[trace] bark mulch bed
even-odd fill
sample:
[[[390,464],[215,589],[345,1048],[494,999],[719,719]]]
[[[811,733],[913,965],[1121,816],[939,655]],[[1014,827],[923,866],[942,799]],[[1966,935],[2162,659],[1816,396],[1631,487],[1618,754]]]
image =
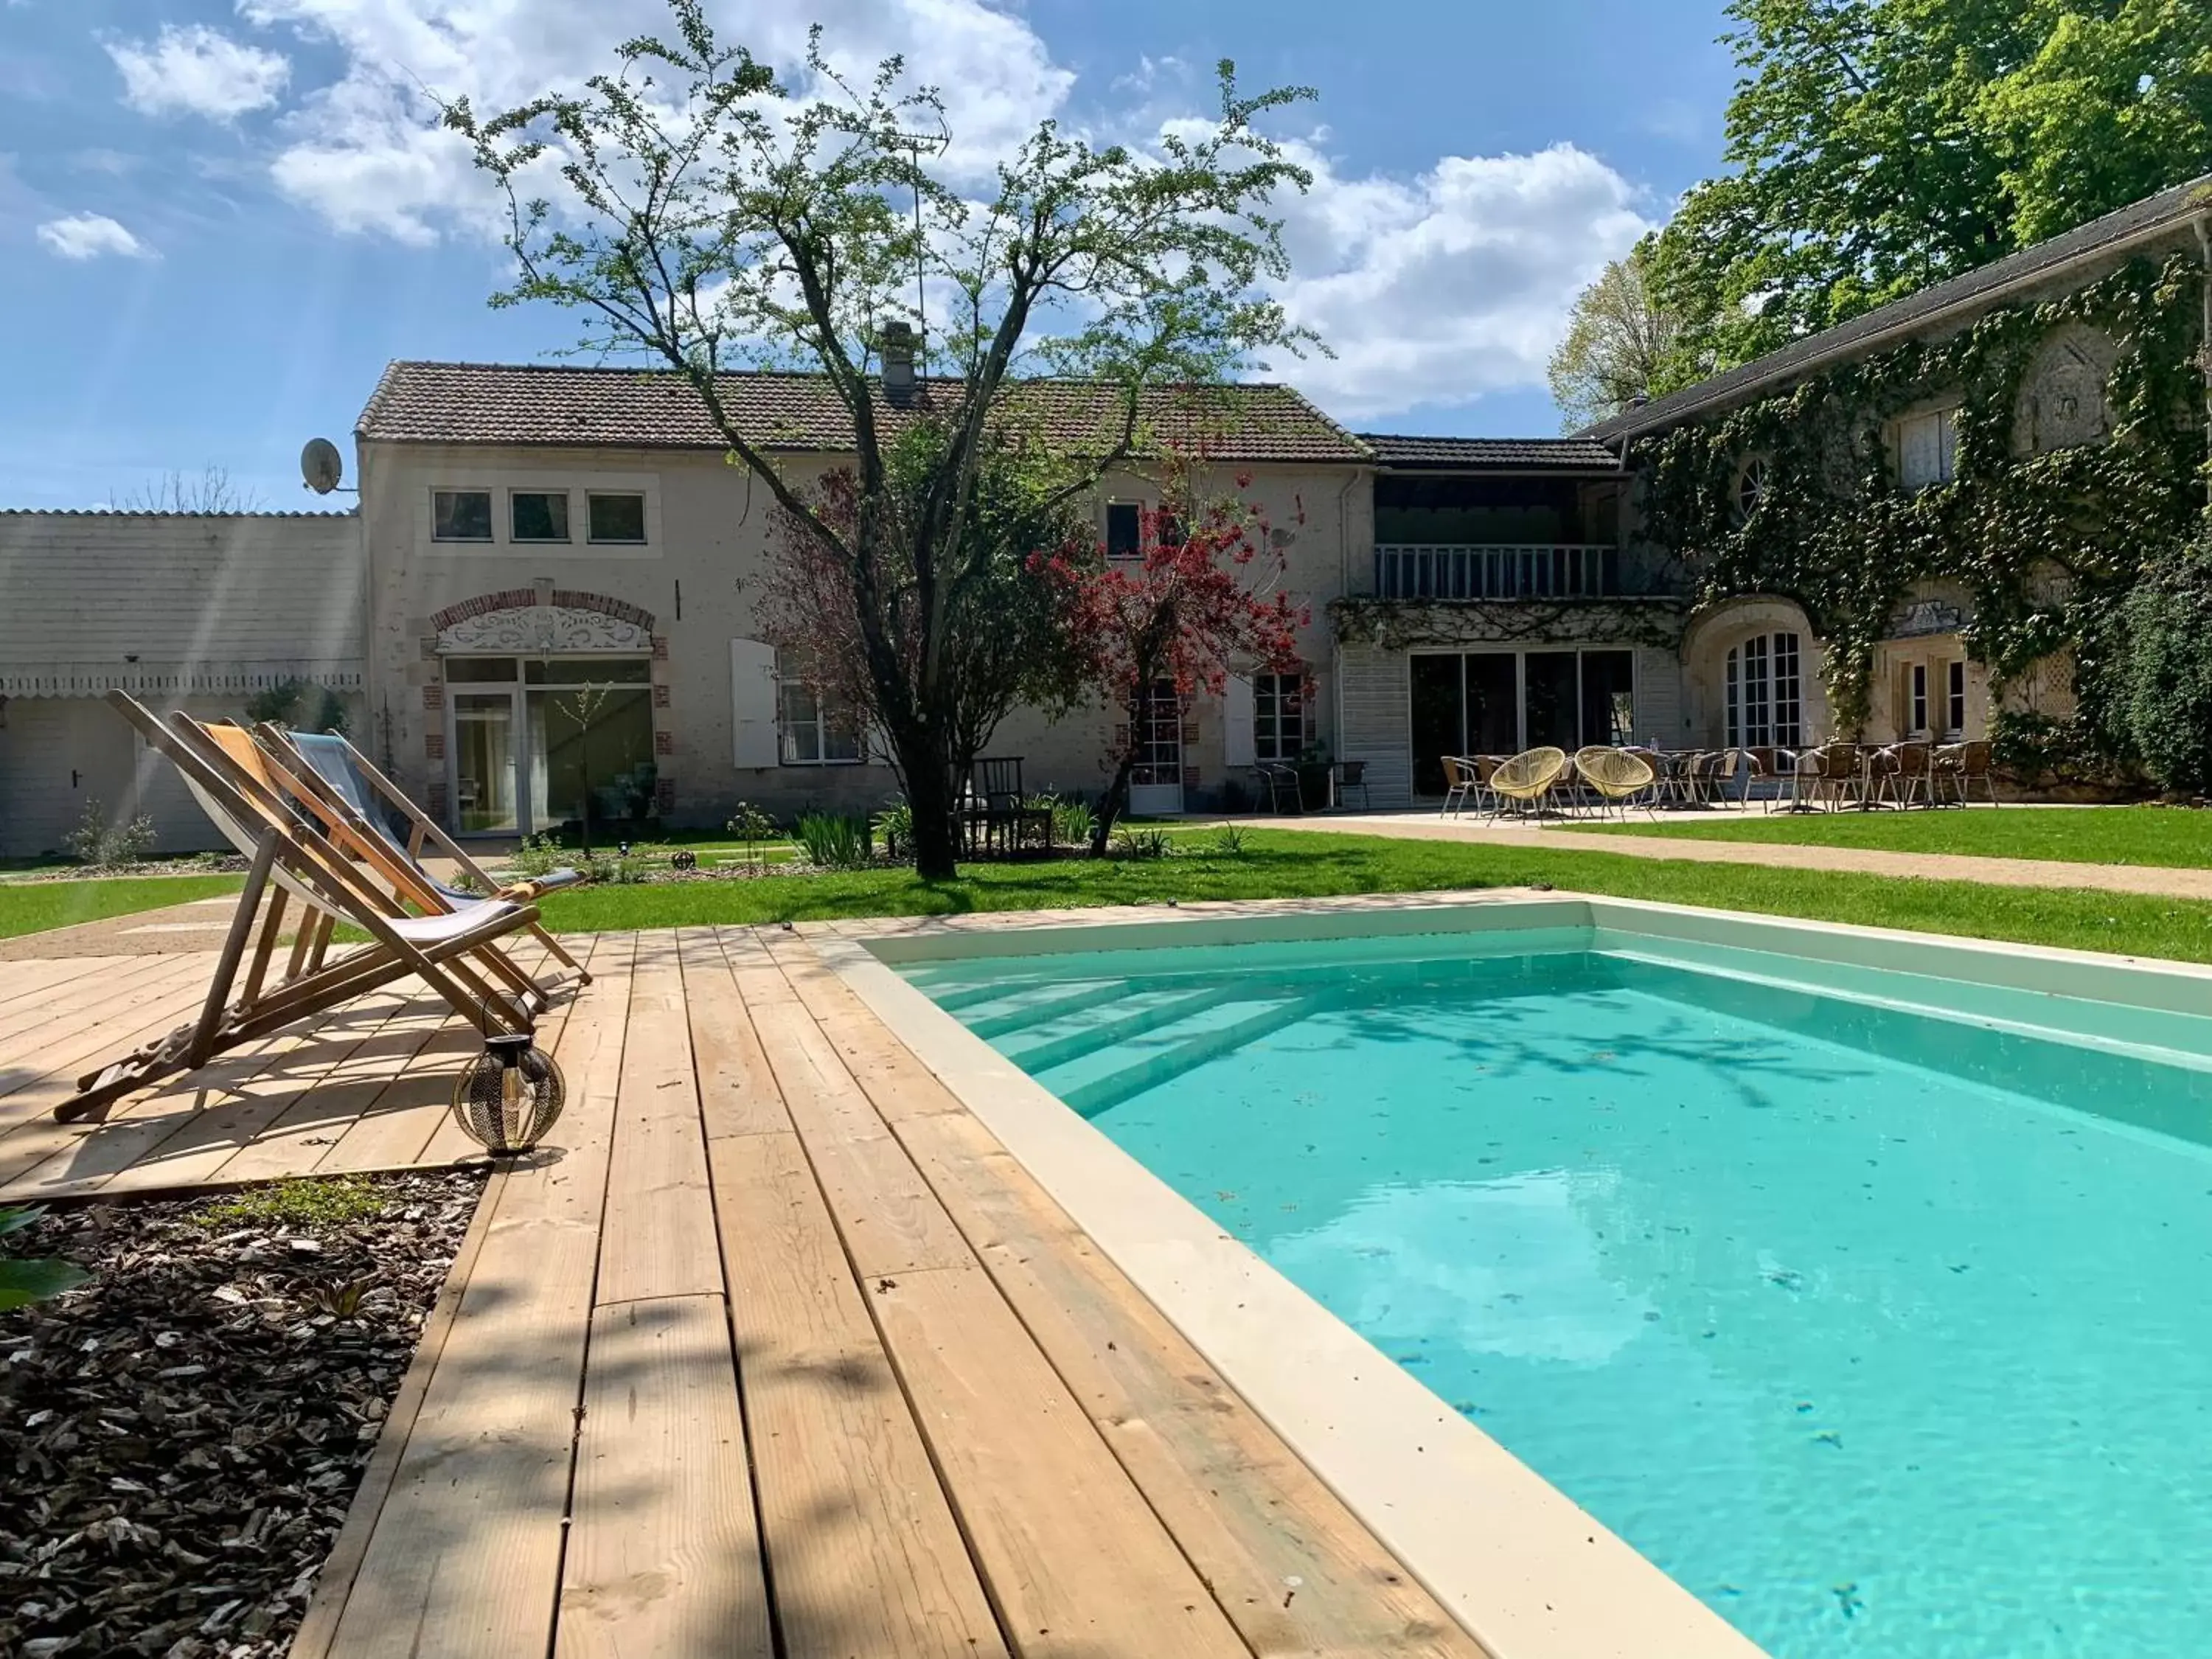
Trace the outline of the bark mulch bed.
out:
[[[477,1170],[284,1183],[239,1194],[86,1205],[56,1212],[9,1241],[18,1255],[64,1257],[93,1273],[92,1283],[58,1299],[0,1316],[0,1654],[47,1659],[58,1656],[142,1655],[172,1659],[275,1659],[288,1648],[481,1193],[485,1173]]]

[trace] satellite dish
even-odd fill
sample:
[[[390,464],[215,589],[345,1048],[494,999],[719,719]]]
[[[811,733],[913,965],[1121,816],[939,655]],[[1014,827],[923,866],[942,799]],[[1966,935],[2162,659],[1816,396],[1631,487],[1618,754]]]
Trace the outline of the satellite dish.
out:
[[[343,477],[343,463],[340,452],[331,441],[319,437],[309,440],[301,453],[301,470],[305,486],[320,495],[328,495],[337,488]]]

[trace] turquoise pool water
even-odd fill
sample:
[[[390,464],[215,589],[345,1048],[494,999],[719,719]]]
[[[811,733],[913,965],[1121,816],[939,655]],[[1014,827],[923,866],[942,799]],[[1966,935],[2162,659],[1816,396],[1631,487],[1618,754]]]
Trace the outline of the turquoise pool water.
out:
[[[2198,1654],[2212,1644],[2212,1020],[1617,936],[1581,934],[1151,951],[922,964],[908,976],[1210,1215],[1774,1655],[1918,1659]]]

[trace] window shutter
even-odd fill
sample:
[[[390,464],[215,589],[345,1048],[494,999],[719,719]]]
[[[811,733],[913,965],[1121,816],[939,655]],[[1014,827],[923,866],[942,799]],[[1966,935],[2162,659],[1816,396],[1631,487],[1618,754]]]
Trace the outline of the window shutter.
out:
[[[733,744],[733,765],[741,769],[771,768],[779,764],[778,716],[778,689],[775,647],[763,641],[737,638],[731,641]]]
[[[1936,481],[1938,460],[1937,424],[1934,417],[1918,416],[1904,422],[1901,429],[1900,479],[1906,489],[1919,489]]]
[[[1249,677],[1232,675],[1227,682],[1224,692],[1224,764],[1231,769],[1250,767],[1256,762],[1255,688]]]
[[[1956,441],[1955,411],[1944,410],[1936,417],[1937,451],[1937,467],[1936,477],[1938,481],[1948,483],[1955,477],[1955,450]]]

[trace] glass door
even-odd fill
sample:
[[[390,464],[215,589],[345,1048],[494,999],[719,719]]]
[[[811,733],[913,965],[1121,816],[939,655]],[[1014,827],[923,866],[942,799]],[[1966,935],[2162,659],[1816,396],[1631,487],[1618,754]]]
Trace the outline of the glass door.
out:
[[[1577,652],[1570,651],[1530,652],[1524,655],[1523,740],[1525,747],[1553,746],[1571,752],[1580,746],[1580,678]]]
[[[453,698],[455,826],[463,834],[515,833],[522,828],[518,813],[514,708],[514,694],[509,690],[457,693]]]
[[[1183,807],[1181,757],[1182,744],[1182,708],[1172,680],[1156,681],[1148,697],[1132,713],[1138,729],[1133,734],[1138,745],[1136,761],[1132,775],[1128,811],[1134,816],[1178,815]]]

